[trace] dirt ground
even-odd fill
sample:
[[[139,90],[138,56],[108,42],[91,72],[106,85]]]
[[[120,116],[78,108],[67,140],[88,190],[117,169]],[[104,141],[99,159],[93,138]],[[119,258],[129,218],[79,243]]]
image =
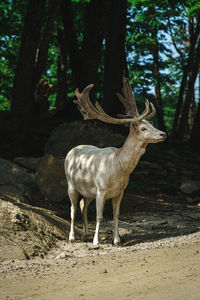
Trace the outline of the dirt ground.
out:
[[[108,241],[111,234],[112,221],[108,221],[103,224],[101,231],[101,245],[94,248],[91,242],[87,242],[79,241],[72,244],[64,241],[62,241],[44,257],[42,255],[31,260],[15,261],[5,261],[0,263],[0,299],[18,300],[25,299],[52,300],[75,299],[118,299],[155,300],[160,299],[200,300],[200,231],[194,233],[163,238],[151,238],[149,242],[146,241],[130,240],[119,247],[112,246]],[[155,229],[154,221],[159,230],[171,221],[172,216],[170,213],[170,220],[164,222],[154,215],[154,218],[149,221],[147,215],[145,220],[142,215],[138,218],[138,225],[134,219],[135,229],[139,224],[142,233],[141,226],[146,227],[149,222]],[[120,233],[122,236],[129,232],[132,239],[133,237],[129,229],[134,226],[130,219],[124,221],[120,221]],[[92,230],[95,224],[93,222],[89,229]],[[176,220],[175,213],[174,222]],[[172,228],[174,225],[172,221]]]
[[[200,234],[193,234],[180,238],[176,238],[171,245],[171,239],[166,239],[161,242],[145,244],[138,249],[133,246],[123,248],[111,246],[101,246],[94,250],[91,244],[81,243],[76,243],[68,247],[83,248],[90,252],[88,255],[83,254],[79,257],[67,256],[45,259],[37,259],[25,262],[20,261],[6,262],[2,265],[3,272],[1,276],[0,299],[39,299],[43,300],[66,299],[135,299],[139,300],[146,299],[152,300],[163,299],[199,300],[200,290]]]
[[[122,207],[122,211],[119,223],[119,231],[122,241],[122,245],[118,247],[112,245],[112,238],[113,220],[106,217],[100,228],[100,246],[94,248],[91,242],[95,227],[95,220],[89,220],[89,227],[90,231],[89,242],[79,241],[72,244],[65,241],[60,241],[55,248],[51,249],[47,254],[41,253],[41,255],[32,259],[19,261],[15,260],[0,262],[0,300],[26,300],[30,299],[37,300],[63,300],[118,299],[151,300],[200,300],[200,211],[199,206],[189,204],[182,200],[174,202],[172,197],[160,195],[149,198],[135,195],[133,206],[132,194],[126,193],[126,206]],[[77,220],[78,229],[82,229],[82,223]],[[130,207],[133,207],[130,214]]]

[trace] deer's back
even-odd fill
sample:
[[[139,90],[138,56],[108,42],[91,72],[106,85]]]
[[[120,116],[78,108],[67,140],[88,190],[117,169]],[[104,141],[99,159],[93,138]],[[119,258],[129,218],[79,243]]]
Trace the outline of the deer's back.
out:
[[[123,187],[125,179],[122,179],[121,184],[115,180],[116,166],[115,158],[116,148],[111,147],[103,148],[98,148],[94,146],[85,145],[81,145],[74,148],[67,154],[65,161],[65,171],[68,183],[68,185],[72,185],[79,193],[86,197],[96,197],[97,189],[106,191],[108,199],[116,195],[120,190]]]

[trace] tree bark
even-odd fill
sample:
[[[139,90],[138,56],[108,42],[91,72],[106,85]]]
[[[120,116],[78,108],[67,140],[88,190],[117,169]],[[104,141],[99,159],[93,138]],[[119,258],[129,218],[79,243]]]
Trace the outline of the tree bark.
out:
[[[187,91],[184,105],[181,117],[180,122],[177,133],[177,138],[182,141],[184,138],[185,133],[187,125],[188,116],[190,108],[190,106],[193,100],[194,92],[194,87],[197,77],[199,71],[200,59],[200,40],[199,40],[197,48],[195,52],[195,57],[191,72],[190,79],[189,77],[188,87]]]
[[[153,71],[155,83],[155,99],[156,109],[157,113],[158,125],[161,130],[166,131],[166,129],[164,121],[163,110],[162,106],[161,87],[161,82],[159,68],[159,53],[157,35],[157,29],[154,36],[155,44],[153,47]]]
[[[178,101],[176,105],[176,109],[174,117],[172,131],[172,135],[171,133],[172,138],[174,138],[176,137],[176,133],[178,125],[179,118],[180,116],[181,110],[183,103],[184,94],[186,89],[187,80],[189,71],[190,71],[191,63],[192,65],[193,56],[191,56],[189,55],[187,64],[184,69],[182,78],[181,83],[179,90],[179,92]]]
[[[71,0],[62,0],[61,4],[62,16],[63,23],[64,27],[64,36],[66,45],[66,49],[69,55],[70,65],[70,66],[72,73],[72,77],[74,85],[74,89],[75,88],[79,86],[80,78],[80,74],[79,70],[80,66],[80,51],[78,47],[77,39],[76,34],[74,23],[74,18],[72,10]]]
[[[125,74],[126,65],[125,60],[125,46],[126,24],[126,20],[127,0],[110,0],[110,10],[107,19],[106,42],[105,60],[104,83],[104,99],[103,106],[108,114],[115,115],[122,112],[123,108],[122,104],[117,100],[116,93],[121,92],[122,84],[122,79]]]
[[[62,111],[62,109],[66,106],[67,102],[67,90],[68,92],[67,85],[67,63],[66,65],[67,57],[67,53],[65,44],[64,33],[61,29],[58,29],[58,43],[57,54],[58,52],[57,61],[57,94],[55,106],[56,106],[56,111]]]
[[[200,126],[200,98],[199,100],[198,107],[193,126],[191,134],[190,143],[191,147],[196,151],[199,151],[200,149],[200,128],[199,130]]]
[[[30,147],[33,122],[37,112],[37,107],[35,95],[37,85],[45,68],[48,49],[50,39],[56,14],[58,10],[60,1],[50,0],[50,10],[44,30],[43,38],[41,33],[46,13],[46,1],[44,0],[39,1],[29,0],[29,2],[25,19],[23,32],[16,71],[13,86],[13,94],[11,106],[12,118],[16,133],[16,143],[19,152],[24,152],[25,146]]]
[[[173,125],[172,130],[172,138],[175,138],[176,136],[177,129],[180,116],[181,110],[183,103],[184,95],[186,88],[187,80],[190,70],[191,72],[191,67],[193,63],[195,47],[197,42],[200,31],[200,13],[199,11],[197,18],[197,22],[195,30],[195,32],[190,34],[191,38],[190,39],[190,45],[188,57],[186,65],[183,68],[183,74],[180,87],[179,90],[179,94],[178,101],[176,105],[176,109],[174,117]],[[192,25],[192,29],[189,30],[192,31],[194,27]]]
[[[38,83],[45,69],[46,65],[47,58],[48,54],[49,44],[52,34],[54,24],[58,11],[60,7],[61,0],[51,0],[49,9],[48,18],[45,27],[42,39],[41,39],[37,55],[37,59],[35,71],[35,85]]]
[[[79,86],[81,90],[87,85],[94,82],[95,84],[98,72],[98,67],[100,63],[101,54],[102,54],[103,39],[105,35],[105,19],[107,15],[108,6],[110,1],[104,0],[101,1],[97,0],[91,0],[87,7],[85,19],[85,28],[81,54],[80,75],[80,81]]]
[[[158,33],[158,28],[155,20],[152,24],[151,34],[152,36],[153,43],[152,47],[153,63],[153,74],[154,82],[155,96],[155,100],[157,115],[158,125],[161,130],[166,131],[166,126],[165,128],[163,109],[162,105],[161,86],[160,70],[159,61],[159,52]],[[149,12],[151,16],[156,16],[156,12],[154,7],[150,5]]]
[[[41,36],[41,30],[44,18],[45,12],[45,0],[37,1],[29,0],[29,2],[26,15],[25,20],[18,61],[15,74],[13,88],[13,92],[11,106],[12,117],[15,129],[18,133],[16,138],[18,142],[19,147],[23,148],[23,144],[25,139],[30,133],[34,111],[33,83],[35,74],[35,67],[37,50],[39,47]]]

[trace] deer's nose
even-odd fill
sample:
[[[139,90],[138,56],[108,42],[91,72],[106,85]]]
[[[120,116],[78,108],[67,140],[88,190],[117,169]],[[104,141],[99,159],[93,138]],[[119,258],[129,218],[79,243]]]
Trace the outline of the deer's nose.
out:
[[[167,138],[167,134],[165,133],[161,133],[160,136],[165,139]]]

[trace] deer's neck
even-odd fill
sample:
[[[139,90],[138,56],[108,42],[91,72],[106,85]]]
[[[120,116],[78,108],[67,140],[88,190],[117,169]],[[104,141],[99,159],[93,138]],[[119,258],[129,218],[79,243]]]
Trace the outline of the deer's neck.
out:
[[[137,136],[134,136],[133,132],[130,131],[130,132],[123,146],[118,150],[117,157],[119,165],[119,167],[121,170],[121,172],[129,174],[134,170],[138,163],[141,157],[145,152],[146,146],[147,145],[137,139]]]

